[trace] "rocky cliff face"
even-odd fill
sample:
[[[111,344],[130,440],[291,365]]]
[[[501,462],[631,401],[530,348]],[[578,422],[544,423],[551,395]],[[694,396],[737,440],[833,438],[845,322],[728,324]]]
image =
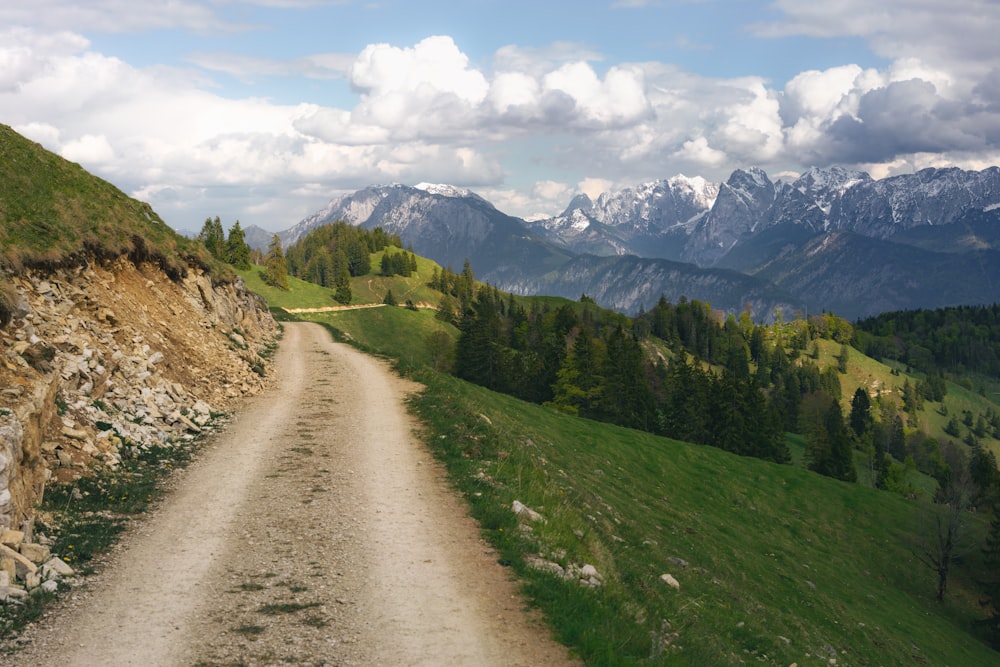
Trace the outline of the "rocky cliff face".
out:
[[[31,529],[32,510],[49,481],[78,479],[95,462],[116,465],[122,445],[142,447],[193,438],[216,412],[227,411],[239,398],[259,392],[265,384],[266,353],[276,341],[278,327],[262,302],[243,287],[242,282],[214,285],[210,275],[192,268],[184,280],[173,282],[158,268],[121,259],[105,266],[89,265],[48,274],[29,273],[6,279],[5,297],[13,318],[0,332],[0,528]]]

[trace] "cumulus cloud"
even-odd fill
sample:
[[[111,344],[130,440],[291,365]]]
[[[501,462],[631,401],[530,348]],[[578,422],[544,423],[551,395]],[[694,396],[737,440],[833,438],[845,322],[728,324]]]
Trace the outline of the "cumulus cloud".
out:
[[[698,137],[684,142],[681,148],[672,155],[686,162],[698,164],[708,167],[716,168],[724,165],[728,157],[725,152],[711,147],[705,137]]]
[[[105,165],[115,159],[115,153],[108,139],[103,135],[95,136],[88,133],[79,138],[64,144],[62,148],[62,153],[68,160],[99,166]]]

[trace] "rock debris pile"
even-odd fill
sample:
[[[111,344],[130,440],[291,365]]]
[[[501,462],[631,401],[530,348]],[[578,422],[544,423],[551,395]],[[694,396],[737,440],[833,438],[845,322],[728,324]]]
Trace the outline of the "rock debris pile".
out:
[[[28,596],[29,592],[37,588],[55,593],[61,580],[71,581],[75,573],[72,567],[60,558],[52,555],[47,544],[24,542],[24,532],[7,529],[0,532],[0,602],[17,601],[22,600]]]
[[[88,265],[44,275],[29,273],[7,279],[7,298],[13,307],[13,319],[0,332],[0,528],[24,533],[16,548],[32,551],[32,509],[49,483],[75,481],[95,463],[117,466],[123,446],[146,448],[194,438],[217,413],[229,410],[238,398],[258,393],[264,386],[268,350],[273,349],[279,329],[261,300],[246,290],[241,280],[218,285],[208,274],[192,268],[182,281],[173,282],[154,265],[135,265],[123,259],[106,266]],[[57,566],[28,559],[46,582]]]

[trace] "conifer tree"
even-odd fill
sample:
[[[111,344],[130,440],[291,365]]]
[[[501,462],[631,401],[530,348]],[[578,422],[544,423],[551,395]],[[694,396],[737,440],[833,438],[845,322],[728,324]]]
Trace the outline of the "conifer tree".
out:
[[[263,276],[266,283],[283,290],[288,290],[287,267],[284,253],[282,249],[281,241],[278,235],[274,234],[271,241],[265,261],[264,275]]]
[[[870,431],[873,425],[873,419],[870,412],[871,404],[867,391],[860,386],[855,392],[851,404],[851,410],[849,419],[851,427],[856,437],[861,438],[866,432]]]
[[[250,249],[245,240],[245,234],[237,220],[230,230],[226,245],[225,259],[228,263],[241,270],[247,270],[251,267],[250,258]]]
[[[343,252],[339,250],[334,256],[332,262],[332,269],[334,277],[334,282],[335,292],[334,297],[338,302],[346,305],[350,303],[352,298],[351,282],[351,278],[348,266],[348,262]]]
[[[224,260],[226,248],[226,242],[220,218],[217,215],[214,219],[206,218],[199,236],[199,238],[212,256],[217,259]]]
[[[593,337],[588,328],[584,326],[580,330],[557,375],[557,379],[553,389],[554,395],[550,405],[570,414],[599,419],[604,385],[603,370],[605,366],[606,349],[602,341]]]

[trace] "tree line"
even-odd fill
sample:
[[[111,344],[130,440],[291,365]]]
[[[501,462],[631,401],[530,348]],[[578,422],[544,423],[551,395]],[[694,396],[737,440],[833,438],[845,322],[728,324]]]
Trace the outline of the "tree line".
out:
[[[947,370],[957,374],[974,373],[997,377],[1000,373],[1000,303],[987,306],[963,306],[938,309],[890,312],[858,321],[856,347],[873,358],[897,360],[915,369],[932,374]]]

